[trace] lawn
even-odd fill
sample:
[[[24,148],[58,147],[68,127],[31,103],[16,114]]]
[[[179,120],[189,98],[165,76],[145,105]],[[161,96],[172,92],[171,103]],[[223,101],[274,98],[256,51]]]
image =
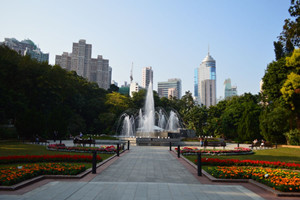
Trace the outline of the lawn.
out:
[[[61,154],[68,155],[75,155],[73,154],[80,155],[91,155],[91,153],[84,153],[70,152],[50,151],[45,148],[47,147],[43,145],[31,144],[24,144],[20,142],[12,141],[0,141],[0,156],[4,156],[23,155],[63,155]],[[98,154],[96,155],[100,155],[103,160],[104,160],[112,156],[112,154]]]
[[[255,153],[251,155],[244,155],[224,156],[202,156],[204,157],[211,158],[226,159],[230,159],[249,160],[256,160],[273,161],[290,162],[300,164],[300,149],[292,148],[280,148],[276,149],[270,149],[260,150],[254,151]],[[184,156],[193,162],[197,157],[196,155],[192,155],[188,156]]]

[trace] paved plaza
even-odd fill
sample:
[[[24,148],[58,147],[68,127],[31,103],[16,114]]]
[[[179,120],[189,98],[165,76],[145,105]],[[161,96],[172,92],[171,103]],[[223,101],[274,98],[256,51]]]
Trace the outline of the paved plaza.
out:
[[[240,185],[211,185],[201,184],[197,178],[193,175],[179,162],[177,158],[168,151],[168,147],[132,147],[130,151],[118,159],[94,178],[88,182],[78,181],[69,182],[63,181],[54,181],[33,190],[22,195],[0,195],[0,200],[19,199],[37,200],[44,199],[62,200],[65,199],[71,200],[80,199],[84,199],[88,200],[92,199],[115,200],[152,200],[156,199],[167,200],[171,199],[186,200],[249,200],[259,200],[263,199],[258,195]]]

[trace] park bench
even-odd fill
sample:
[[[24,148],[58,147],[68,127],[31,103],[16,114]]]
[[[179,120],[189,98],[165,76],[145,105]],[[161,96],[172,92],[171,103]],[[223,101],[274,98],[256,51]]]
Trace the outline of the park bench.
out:
[[[208,147],[215,147],[213,148],[217,147],[221,147],[225,148],[226,144],[226,142],[222,141],[224,142],[218,141],[207,141],[207,143],[204,143],[204,147],[210,146]]]
[[[81,146],[81,143],[84,147],[87,143],[88,144],[91,146],[93,143],[94,147],[96,143],[95,140],[91,139],[83,139],[75,137],[73,141],[74,145],[76,144],[80,144]]]
[[[268,141],[266,142],[265,142],[263,147],[262,147],[260,142],[258,142],[254,144],[253,144],[250,146],[248,146],[252,149],[255,147],[257,150],[257,147],[262,148],[272,148],[273,146],[274,145],[270,142]]]
[[[50,144],[48,143],[50,142],[45,139],[41,137],[37,136],[37,137],[31,139],[30,142],[32,143],[39,144],[43,144],[45,145]]]

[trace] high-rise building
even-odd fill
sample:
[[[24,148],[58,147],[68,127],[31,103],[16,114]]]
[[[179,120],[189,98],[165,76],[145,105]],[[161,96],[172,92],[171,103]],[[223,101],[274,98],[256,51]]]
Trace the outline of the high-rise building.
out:
[[[198,94],[198,82],[199,80],[198,75],[199,71],[198,73],[198,69],[197,67],[194,71],[194,95],[195,99],[198,99],[199,95]]]
[[[172,97],[177,97],[175,98],[180,99],[181,97],[181,79],[173,78],[175,79],[168,79],[168,81],[164,82],[158,82],[158,93],[160,97],[167,97],[167,98],[169,97],[168,92],[169,92],[169,88],[175,88],[177,91],[177,95]]]
[[[70,54],[67,52],[63,52],[63,54],[61,55],[56,55],[55,62],[56,65],[60,65],[63,68],[69,71],[71,70],[71,54]]]
[[[204,59],[200,65],[198,69],[198,97],[199,95],[198,102],[199,104],[208,107],[212,105],[216,105],[216,62],[211,56],[208,51],[208,54]]]
[[[4,45],[11,49],[16,51],[17,52],[21,55],[26,56],[24,55],[28,55],[32,58],[35,59],[40,62],[49,62],[49,55],[48,53],[44,53],[38,48],[34,42],[28,39],[24,40],[23,40],[20,42],[14,38],[5,38],[5,41],[1,43],[0,44],[0,45]]]
[[[231,79],[229,78],[225,80],[224,83],[225,88],[224,91],[224,97],[225,99],[229,97],[236,96],[237,94],[237,88],[236,86],[232,86],[231,83]]]
[[[86,44],[86,40],[79,40],[79,43],[73,43],[72,52],[71,54],[65,52],[61,55],[56,56],[55,64],[59,65],[63,68],[68,70],[75,71],[79,75],[87,79],[92,82],[96,82],[100,88],[107,89],[110,87],[112,74],[112,69],[109,65],[109,60],[105,59],[100,55],[96,58],[91,58],[92,50],[92,44]]]
[[[178,98],[178,92],[176,88],[169,88],[168,91],[168,98],[171,99],[174,97]]]
[[[148,88],[148,86],[150,83],[151,81],[153,84],[153,71],[151,66],[149,67],[147,67],[143,68],[142,73],[142,87],[144,88]]]

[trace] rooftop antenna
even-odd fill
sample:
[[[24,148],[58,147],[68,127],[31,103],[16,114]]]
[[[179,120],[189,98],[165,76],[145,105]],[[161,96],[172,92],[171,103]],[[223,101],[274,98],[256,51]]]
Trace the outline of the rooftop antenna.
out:
[[[208,56],[210,54],[209,43],[208,45]]]
[[[132,64],[130,75],[130,83],[132,83],[133,79],[133,61]]]

